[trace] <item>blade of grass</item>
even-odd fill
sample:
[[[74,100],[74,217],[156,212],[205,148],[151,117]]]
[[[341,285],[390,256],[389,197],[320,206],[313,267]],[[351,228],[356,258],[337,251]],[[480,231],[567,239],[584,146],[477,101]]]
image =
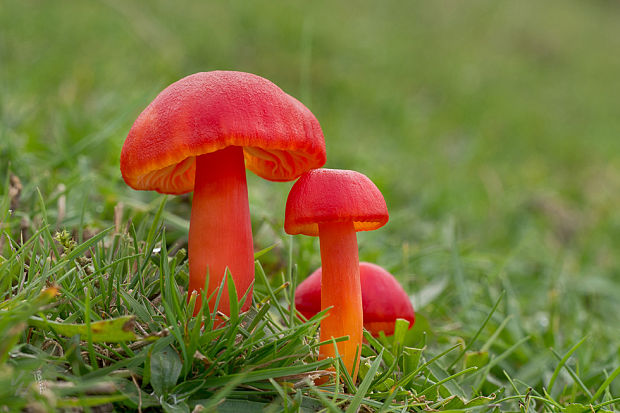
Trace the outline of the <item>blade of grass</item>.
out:
[[[591,408],[595,411],[597,411],[603,407],[617,403],[620,403],[620,398],[614,398],[614,399],[606,401],[606,402],[595,405],[592,405]]]
[[[441,385],[454,379],[460,376],[468,373],[474,371],[478,370],[478,367],[472,366],[474,367],[471,367],[456,373],[437,382],[433,384],[424,390],[421,394],[421,395],[425,395],[430,391]]]
[[[566,364],[564,366],[567,370],[575,382],[588,397],[592,398],[592,394],[582,381],[577,374],[571,367]],[[561,361],[562,357],[562,356],[553,349],[551,349],[552,352],[558,361]]]
[[[514,351],[520,346],[531,338],[528,336],[519,340],[499,355],[499,356],[491,358],[490,362],[477,372],[476,374],[481,376],[480,377],[475,387],[476,392],[480,391],[488,373],[492,368]]]
[[[206,379],[205,387],[210,387],[223,385],[240,377],[243,376],[241,383],[248,383],[286,376],[290,376],[316,370],[323,369],[332,363],[328,360],[321,360],[319,361],[305,364],[255,371],[236,374],[226,375],[218,377],[210,377]]]
[[[378,370],[381,364],[382,360],[382,355],[383,349],[380,353],[376,358],[371,365],[367,374],[355,393],[355,395],[345,412],[346,413],[354,413],[358,411],[362,403],[363,399],[369,390],[371,385]]]
[[[421,371],[426,367],[442,357],[447,354],[454,350],[460,346],[460,344],[456,344],[432,358],[428,361],[419,366],[416,370],[407,375],[399,380],[397,384],[399,386],[405,387],[406,384],[411,380]]]
[[[133,331],[134,316],[124,316],[118,318],[105,320],[101,321],[91,322],[90,327],[93,342],[111,342],[132,341],[138,339]],[[43,319],[38,317],[33,316],[28,319],[28,324],[35,327],[53,331],[58,334],[69,337],[76,335],[87,337],[89,327],[85,324],[70,324]]]
[[[584,343],[588,336],[585,336],[568,351],[560,361],[556,367],[549,382],[547,389],[548,392],[551,393],[556,380],[562,368],[567,361],[574,352]]]
[[[490,320],[506,293],[504,289],[496,301],[494,305],[484,321],[477,331],[474,336],[460,353],[454,361],[448,366],[447,370],[452,369],[456,363],[460,360],[476,341],[482,331]]]
[[[612,373],[599,387],[595,393],[590,399],[590,403],[592,403],[600,397],[603,393],[611,384],[614,379],[619,375],[620,375],[620,365],[619,367],[615,369]]]

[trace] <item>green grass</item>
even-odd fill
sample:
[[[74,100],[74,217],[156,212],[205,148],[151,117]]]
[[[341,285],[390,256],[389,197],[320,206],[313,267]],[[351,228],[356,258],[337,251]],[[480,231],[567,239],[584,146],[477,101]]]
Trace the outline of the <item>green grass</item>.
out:
[[[452,375],[438,363],[458,345],[432,359],[424,345],[424,331],[400,328],[393,338],[380,342],[369,336],[363,355],[369,367],[361,373],[361,383],[353,383],[348,376],[345,393],[342,383],[321,388],[311,385],[310,377],[326,373],[331,361],[317,361],[318,343],[316,332],[322,313],[305,323],[296,317],[289,317],[293,280],[285,277],[282,284],[273,288],[258,261],[255,306],[248,312],[239,315],[239,306],[232,306],[230,318],[224,327],[214,327],[215,316],[204,305],[198,318],[191,317],[194,300],[187,306],[181,285],[187,284],[187,266],[183,249],[169,255],[165,233],[155,216],[150,226],[131,227],[120,233],[110,228],[81,243],[74,242],[67,232],[52,234],[47,224],[23,244],[4,233],[10,252],[1,264],[6,298],[0,307],[0,332],[4,338],[0,353],[0,361],[4,366],[2,405],[12,410],[38,406],[45,410],[76,406],[83,407],[114,403],[118,409],[157,407],[169,411],[189,411],[199,404],[205,408],[262,410],[282,406],[289,411],[324,406],[335,409],[345,406],[352,412],[362,405],[389,411],[398,411],[406,407],[465,407],[486,403],[489,399],[461,390],[453,395],[449,385],[457,378],[473,376],[478,366],[470,366]],[[236,295],[232,279],[228,279],[231,303],[245,301]],[[403,346],[409,344],[422,344],[422,348]]]
[[[377,411],[465,409],[464,403],[482,403],[481,411],[589,411],[590,405],[612,411],[620,408],[620,350],[618,260],[620,225],[616,208],[620,201],[620,81],[618,5],[611,1],[435,2],[362,1],[357,3],[260,1],[202,2],[40,2],[7,0],[0,8],[0,338],[0,404],[12,410],[39,404],[45,410],[112,403],[116,410],[135,410],[153,403],[179,410],[201,403],[221,411],[247,411],[352,410],[361,405]],[[316,368],[316,321],[304,326],[288,311],[293,286],[320,265],[317,241],[307,237],[288,238],[283,232],[284,202],[290,184],[269,183],[248,174],[255,250],[274,247],[260,257],[253,310],[220,329],[198,335],[199,322],[189,319],[183,292],[187,284],[186,246],[190,196],[168,197],[128,189],[122,181],[118,167],[120,148],[134,118],[163,87],[188,73],[217,69],[243,70],[265,76],[305,103],[320,120],[327,140],[328,167],[360,170],[383,191],[392,217],[384,229],[359,235],[360,257],[390,269],[414,298],[417,326],[397,340],[371,341],[363,354],[369,372],[352,387],[311,387],[302,378]],[[129,316],[135,337],[119,343]],[[96,329],[102,328],[109,341],[100,341]],[[222,351],[239,336],[242,344]]]

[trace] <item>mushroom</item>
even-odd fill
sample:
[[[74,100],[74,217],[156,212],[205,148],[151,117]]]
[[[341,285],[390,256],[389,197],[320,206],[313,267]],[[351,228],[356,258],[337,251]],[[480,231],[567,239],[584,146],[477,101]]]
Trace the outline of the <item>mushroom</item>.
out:
[[[291,235],[300,234],[319,237],[323,273],[321,293],[321,309],[332,307],[321,323],[320,340],[324,341],[344,336],[349,336],[349,340],[338,342],[337,348],[347,369],[355,381],[357,375],[361,350],[363,321],[357,237],[356,232],[376,229],[384,225],[389,218],[385,200],[376,186],[364,175],[354,171],[326,169],[316,169],[303,174],[291,189],[286,203],[285,231]],[[321,346],[319,355],[323,358],[336,356],[334,346],[330,343]]]
[[[415,315],[413,307],[408,295],[392,274],[376,264],[361,261],[359,265],[363,312],[363,326],[375,337],[379,337],[379,332],[383,331],[388,337],[394,333],[396,319],[404,319],[408,321],[410,329],[415,321]],[[295,307],[305,317],[309,319],[321,311],[321,288],[322,268],[318,268],[298,286],[295,292]]]
[[[130,187],[140,190],[154,190],[161,193],[180,194],[194,191],[189,233],[189,278],[188,299],[194,291],[201,292],[209,275],[207,297],[217,291],[228,268],[234,280],[239,298],[249,292],[241,310],[245,312],[250,307],[254,274],[253,245],[245,170],[246,166],[258,176],[273,181],[293,180],[306,171],[323,165],[326,157],[324,138],[318,121],[304,105],[264,78],[249,73],[226,71],[194,73],[168,86],[150,103],[133,124],[122,149],[120,163],[123,178]],[[229,315],[229,296],[226,289],[221,294],[219,310]],[[198,313],[202,302],[199,293],[193,315]],[[210,311],[215,311],[213,299],[209,304]]]

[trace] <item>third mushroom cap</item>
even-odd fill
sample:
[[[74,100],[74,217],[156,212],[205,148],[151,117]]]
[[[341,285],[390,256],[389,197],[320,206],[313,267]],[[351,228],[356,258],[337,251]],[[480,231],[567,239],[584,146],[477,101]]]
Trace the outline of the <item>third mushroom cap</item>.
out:
[[[378,265],[366,262],[360,262],[360,279],[362,295],[363,315],[363,326],[376,338],[382,330],[386,336],[394,334],[395,323],[398,318],[408,320],[410,329],[415,321],[415,313],[410,298],[393,275]],[[295,292],[295,307],[308,319],[321,311],[321,288],[322,268],[318,268],[299,285]]]

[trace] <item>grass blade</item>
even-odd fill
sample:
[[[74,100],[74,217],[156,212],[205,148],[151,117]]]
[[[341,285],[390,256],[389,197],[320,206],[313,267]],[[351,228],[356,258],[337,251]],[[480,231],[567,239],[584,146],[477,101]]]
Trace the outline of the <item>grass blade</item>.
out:
[[[362,403],[363,399],[367,393],[381,364],[382,360],[383,349],[380,353],[376,358],[371,365],[368,372],[366,376],[358,388],[354,396],[345,412],[348,413],[353,413],[357,412],[360,407]]]
[[[568,351],[560,361],[556,367],[553,373],[548,386],[547,389],[548,392],[551,393],[556,380],[558,376],[560,371],[572,354],[584,343],[588,336],[585,336]]]
[[[615,369],[612,373],[601,385],[597,390],[590,400],[590,404],[597,400],[610,385],[613,380],[619,375],[620,375],[620,365],[619,367]]]

